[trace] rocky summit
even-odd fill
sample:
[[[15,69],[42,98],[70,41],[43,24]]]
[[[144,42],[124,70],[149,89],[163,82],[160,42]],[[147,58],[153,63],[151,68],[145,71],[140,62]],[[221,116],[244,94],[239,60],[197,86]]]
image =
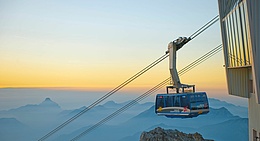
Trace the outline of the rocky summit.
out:
[[[140,137],[140,141],[214,141],[212,140],[208,140],[203,138],[201,134],[197,133],[197,132],[193,134],[187,134],[179,131],[175,129],[176,130],[170,130],[172,129],[166,130],[159,127],[156,128],[148,132],[143,132]]]

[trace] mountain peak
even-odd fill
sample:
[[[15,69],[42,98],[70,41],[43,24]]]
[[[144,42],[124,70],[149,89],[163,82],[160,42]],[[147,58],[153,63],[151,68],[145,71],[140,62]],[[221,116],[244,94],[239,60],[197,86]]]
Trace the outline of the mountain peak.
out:
[[[45,98],[45,100],[39,105],[44,104],[55,104],[53,103],[58,104],[56,103],[49,98]]]
[[[49,98],[47,98],[43,101],[53,101]]]
[[[104,104],[102,105],[105,107],[110,108],[114,108],[118,106],[119,106],[116,102],[112,101],[109,101]]]
[[[54,108],[59,108],[60,109],[61,108],[57,103],[53,101],[49,98],[45,98],[45,100],[41,103],[38,105],[44,107],[48,107],[51,108],[49,107]]]
[[[143,132],[140,137],[140,141],[145,141],[149,140],[150,141],[167,140],[184,140],[188,141],[192,140],[201,141],[208,141],[203,138],[201,134],[197,133],[197,132],[193,134],[187,134],[179,131],[175,129],[175,130],[168,129],[168,130],[163,129],[159,127],[156,128],[148,132]]]

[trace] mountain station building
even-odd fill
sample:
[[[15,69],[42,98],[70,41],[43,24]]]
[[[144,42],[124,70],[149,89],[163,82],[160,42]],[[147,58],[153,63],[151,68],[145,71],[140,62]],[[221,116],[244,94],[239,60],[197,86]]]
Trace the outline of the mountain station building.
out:
[[[226,74],[228,89],[228,94],[246,98],[248,98],[248,102],[249,136],[249,141],[260,141],[260,0],[218,0],[220,20],[221,30],[223,49]]]

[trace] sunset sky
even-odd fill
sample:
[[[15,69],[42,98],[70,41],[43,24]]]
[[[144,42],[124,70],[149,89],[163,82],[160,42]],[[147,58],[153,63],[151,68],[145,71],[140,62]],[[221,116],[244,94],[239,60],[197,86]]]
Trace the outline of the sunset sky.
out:
[[[0,0],[0,88],[13,87],[63,87],[91,89],[109,89],[115,87],[152,62],[164,54],[167,49],[167,44],[171,41],[181,36],[189,36],[218,14],[218,9],[217,0],[203,0],[197,1],[187,0],[183,1],[175,0],[144,0],[140,1],[134,0],[77,0],[73,1],[69,0],[42,0],[38,1],[32,0]],[[222,52],[216,55],[190,72],[180,77],[182,82],[188,84],[196,84],[198,90],[215,91],[226,91],[226,84]],[[220,26],[218,22],[199,36],[183,47],[178,53],[177,62],[179,70],[187,65],[221,43]],[[129,85],[128,90],[146,89],[150,88],[159,83],[170,76],[168,68],[168,58],[146,74]]]

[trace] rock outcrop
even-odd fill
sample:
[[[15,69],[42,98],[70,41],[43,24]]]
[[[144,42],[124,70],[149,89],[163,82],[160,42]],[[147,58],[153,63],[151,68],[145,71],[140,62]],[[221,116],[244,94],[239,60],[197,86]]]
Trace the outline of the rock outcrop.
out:
[[[155,129],[148,132],[143,132],[140,137],[140,141],[214,141],[212,140],[208,140],[203,138],[201,134],[197,133],[191,134],[187,134],[179,131],[175,129],[176,130],[170,130],[172,129],[166,130],[159,127],[155,128]]]

